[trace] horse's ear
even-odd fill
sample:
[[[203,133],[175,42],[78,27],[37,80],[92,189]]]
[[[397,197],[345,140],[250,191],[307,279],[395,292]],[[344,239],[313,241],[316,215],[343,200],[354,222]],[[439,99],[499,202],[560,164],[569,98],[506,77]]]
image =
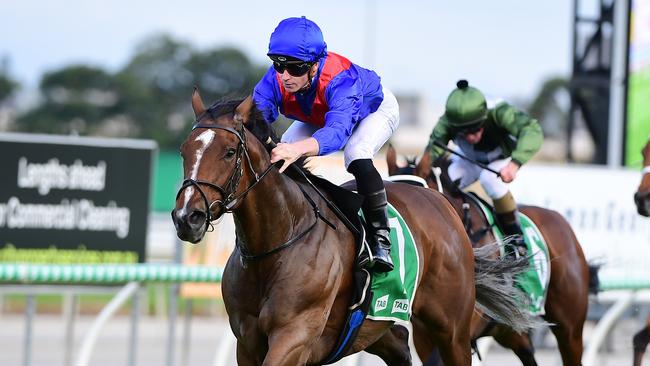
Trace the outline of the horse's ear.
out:
[[[248,123],[253,105],[252,95],[250,95],[241,102],[235,111],[234,118],[237,122],[241,123],[246,124]]]
[[[199,88],[195,87],[194,88],[192,95],[192,106],[194,113],[197,118],[205,112],[205,107],[204,105],[198,89]]]
[[[429,150],[427,149],[426,148],[422,156],[415,169],[414,174],[414,175],[422,177],[427,177],[430,171],[431,167],[431,163]]]
[[[396,151],[392,144],[389,144],[386,154],[386,158],[388,170],[388,175],[393,175],[397,174],[398,168],[396,161]]]

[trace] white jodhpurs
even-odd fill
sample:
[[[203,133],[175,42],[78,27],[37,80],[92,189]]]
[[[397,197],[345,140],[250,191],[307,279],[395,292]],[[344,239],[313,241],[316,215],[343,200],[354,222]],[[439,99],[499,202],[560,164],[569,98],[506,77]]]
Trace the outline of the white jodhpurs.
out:
[[[372,159],[379,150],[395,131],[399,124],[399,107],[395,97],[388,89],[383,88],[384,98],[378,109],[359,122],[353,131],[343,150],[346,170],[352,161],[359,159]],[[289,143],[302,140],[312,136],[313,133],[319,129],[319,127],[299,121],[294,121],[284,133],[280,141]]]
[[[448,174],[452,181],[460,179],[460,188],[462,189],[478,180],[490,198],[495,199],[501,198],[509,191],[508,184],[504,182],[495,174],[463,159],[453,154],[451,158],[452,161],[448,170]],[[511,158],[507,158],[493,161],[487,165],[491,170],[499,171],[503,168],[510,162]],[[463,154],[462,149],[458,153]]]

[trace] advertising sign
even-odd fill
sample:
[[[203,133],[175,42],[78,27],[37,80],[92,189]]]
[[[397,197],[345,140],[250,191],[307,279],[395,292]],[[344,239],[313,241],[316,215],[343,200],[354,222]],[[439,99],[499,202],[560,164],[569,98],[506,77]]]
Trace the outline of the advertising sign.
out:
[[[20,134],[0,134],[0,245],[0,262],[107,263],[128,263],[144,261],[150,197],[153,155],[156,149],[155,142],[143,140],[102,139],[90,138]]]

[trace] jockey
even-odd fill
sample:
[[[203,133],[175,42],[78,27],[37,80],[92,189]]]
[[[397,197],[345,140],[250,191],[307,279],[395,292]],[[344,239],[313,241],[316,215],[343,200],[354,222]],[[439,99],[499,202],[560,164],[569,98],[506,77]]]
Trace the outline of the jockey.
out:
[[[304,17],[298,18],[288,18],[281,21],[270,37],[268,56],[274,63],[254,88],[253,99],[267,122],[274,122],[280,113],[294,121],[282,136],[281,141],[271,152],[271,162],[285,160],[279,172],[284,171],[289,164],[304,156],[324,155],[343,149],[346,169],[355,177],[358,193],[364,196],[362,209],[370,230],[369,241],[372,257],[366,266],[378,272],[387,272],[393,269],[390,251],[389,229],[386,210],[387,199],[383,181],[373,164],[373,157],[396,129],[399,123],[399,110],[397,100],[391,92],[382,86],[379,77],[374,71],[362,68],[340,55],[328,51],[320,29],[315,23]]]
[[[451,92],[447,100],[445,112],[433,129],[428,146],[432,163],[446,151],[440,146],[446,146],[449,140],[453,140],[462,155],[479,162],[500,173],[500,179],[493,173],[452,154],[448,174],[452,181],[460,180],[460,189],[465,188],[478,179],[486,192],[493,200],[498,222],[506,235],[513,236],[513,243],[518,254],[525,255],[526,248],[521,227],[518,219],[516,203],[507,185],[514,180],[518,171],[540,148],[543,140],[542,129],[536,120],[503,101],[493,106],[488,106],[484,95],[476,88],[469,86],[465,79],[457,82],[457,88]]]

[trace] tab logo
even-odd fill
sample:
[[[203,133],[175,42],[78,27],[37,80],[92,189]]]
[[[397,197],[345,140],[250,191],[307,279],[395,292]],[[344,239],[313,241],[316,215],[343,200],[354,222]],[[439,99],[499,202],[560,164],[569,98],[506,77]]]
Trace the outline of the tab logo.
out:
[[[375,307],[375,311],[380,311],[387,308],[387,306],[389,295],[384,295],[376,300]]]
[[[409,300],[407,299],[398,299],[393,302],[392,314],[393,313],[408,313],[409,309]]]

